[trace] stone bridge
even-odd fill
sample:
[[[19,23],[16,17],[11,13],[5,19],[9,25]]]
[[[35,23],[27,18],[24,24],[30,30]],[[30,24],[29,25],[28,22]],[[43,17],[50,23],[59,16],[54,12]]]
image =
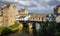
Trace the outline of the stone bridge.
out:
[[[46,22],[48,18],[47,17],[48,15],[43,14],[45,15],[40,14],[39,16],[39,14],[35,15],[36,14],[31,14],[29,15],[22,15],[24,16],[21,15],[17,16],[16,20],[19,21],[20,25],[21,23],[21,27],[24,26],[22,27],[31,28],[29,29],[33,28],[40,27],[46,24],[44,23]]]

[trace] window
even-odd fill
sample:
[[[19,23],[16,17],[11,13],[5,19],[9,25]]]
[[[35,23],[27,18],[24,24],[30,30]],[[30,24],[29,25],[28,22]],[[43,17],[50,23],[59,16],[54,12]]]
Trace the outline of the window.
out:
[[[0,17],[2,15],[2,11],[0,11]]]
[[[0,10],[0,14],[1,16],[1,12]]]

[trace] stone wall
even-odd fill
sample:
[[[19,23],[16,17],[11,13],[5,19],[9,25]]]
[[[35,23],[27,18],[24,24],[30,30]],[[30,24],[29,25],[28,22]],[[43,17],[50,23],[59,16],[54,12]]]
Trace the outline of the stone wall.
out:
[[[3,22],[1,22],[5,25],[3,26],[8,26],[13,25],[16,20],[16,16],[18,15],[18,8],[17,10],[16,6],[14,6],[11,4],[7,5],[6,3],[4,6],[2,6],[0,11],[3,13],[0,13],[4,15],[0,16],[1,20],[3,19]],[[2,17],[4,18],[1,18]]]
[[[25,15],[23,14],[28,14],[28,10],[26,9],[23,9],[19,10],[19,12],[20,16],[21,14]]]

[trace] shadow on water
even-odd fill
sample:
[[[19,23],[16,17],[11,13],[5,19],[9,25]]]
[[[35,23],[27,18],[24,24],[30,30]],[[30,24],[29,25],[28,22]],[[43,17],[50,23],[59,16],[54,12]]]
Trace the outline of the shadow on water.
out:
[[[12,33],[11,29],[7,28],[3,28],[5,29],[2,31],[0,36],[7,36],[11,33]]]
[[[13,33],[9,28],[5,28],[1,33],[2,33],[0,36],[55,36],[55,32],[57,35],[59,34],[60,35],[58,32],[60,32],[60,27],[59,29],[60,25],[59,27],[60,23],[59,24],[55,26],[56,23],[50,23],[47,27],[45,24],[47,23],[42,23],[45,25],[41,25],[37,23],[36,25],[34,22],[32,29],[27,28],[29,27],[25,22],[24,24],[26,25],[23,25],[23,29],[22,32],[17,31]],[[39,27],[39,25],[40,25],[40,26]],[[57,28],[57,29],[56,30],[56,28]],[[52,30],[51,31],[51,29],[52,29]],[[57,32],[58,33],[56,33],[56,32]]]
[[[3,31],[2,31],[0,36],[9,36],[9,35],[17,32],[18,30],[18,29],[14,31],[13,31],[10,29],[6,27],[6,29],[5,27]]]

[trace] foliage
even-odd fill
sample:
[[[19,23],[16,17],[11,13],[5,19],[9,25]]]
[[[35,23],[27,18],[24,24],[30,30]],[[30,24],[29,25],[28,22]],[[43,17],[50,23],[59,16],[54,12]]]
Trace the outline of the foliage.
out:
[[[60,28],[60,23],[56,23],[54,20],[54,22],[52,21],[50,22],[46,22],[48,25],[46,31],[47,29],[46,33],[47,31],[47,35],[54,36],[60,36],[60,30],[59,26]]]
[[[0,35],[1,33],[4,29],[4,27],[0,27]]]
[[[60,32],[55,32],[55,36],[60,36]]]
[[[11,26],[5,27],[1,27],[0,30],[1,35],[4,35],[2,36],[6,35],[6,36],[13,31],[11,30],[19,26],[19,23],[15,22],[15,24]]]
[[[57,23],[55,21],[51,21],[49,22],[48,20],[47,22],[43,22],[43,26],[41,25],[42,26],[40,31],[40,35],[45,36],[55,36],[56,30],[57,32],[56,26],[57,28]]]
[[[15,24],[11,26],[10,26],[7,28],[13,29],[19,26],[19,23],[15,22]]]
[[[12,32],[11,29],[10,29],[6,27],[5,27],[1,33],[1,35],[0,36],[7,36]]]

